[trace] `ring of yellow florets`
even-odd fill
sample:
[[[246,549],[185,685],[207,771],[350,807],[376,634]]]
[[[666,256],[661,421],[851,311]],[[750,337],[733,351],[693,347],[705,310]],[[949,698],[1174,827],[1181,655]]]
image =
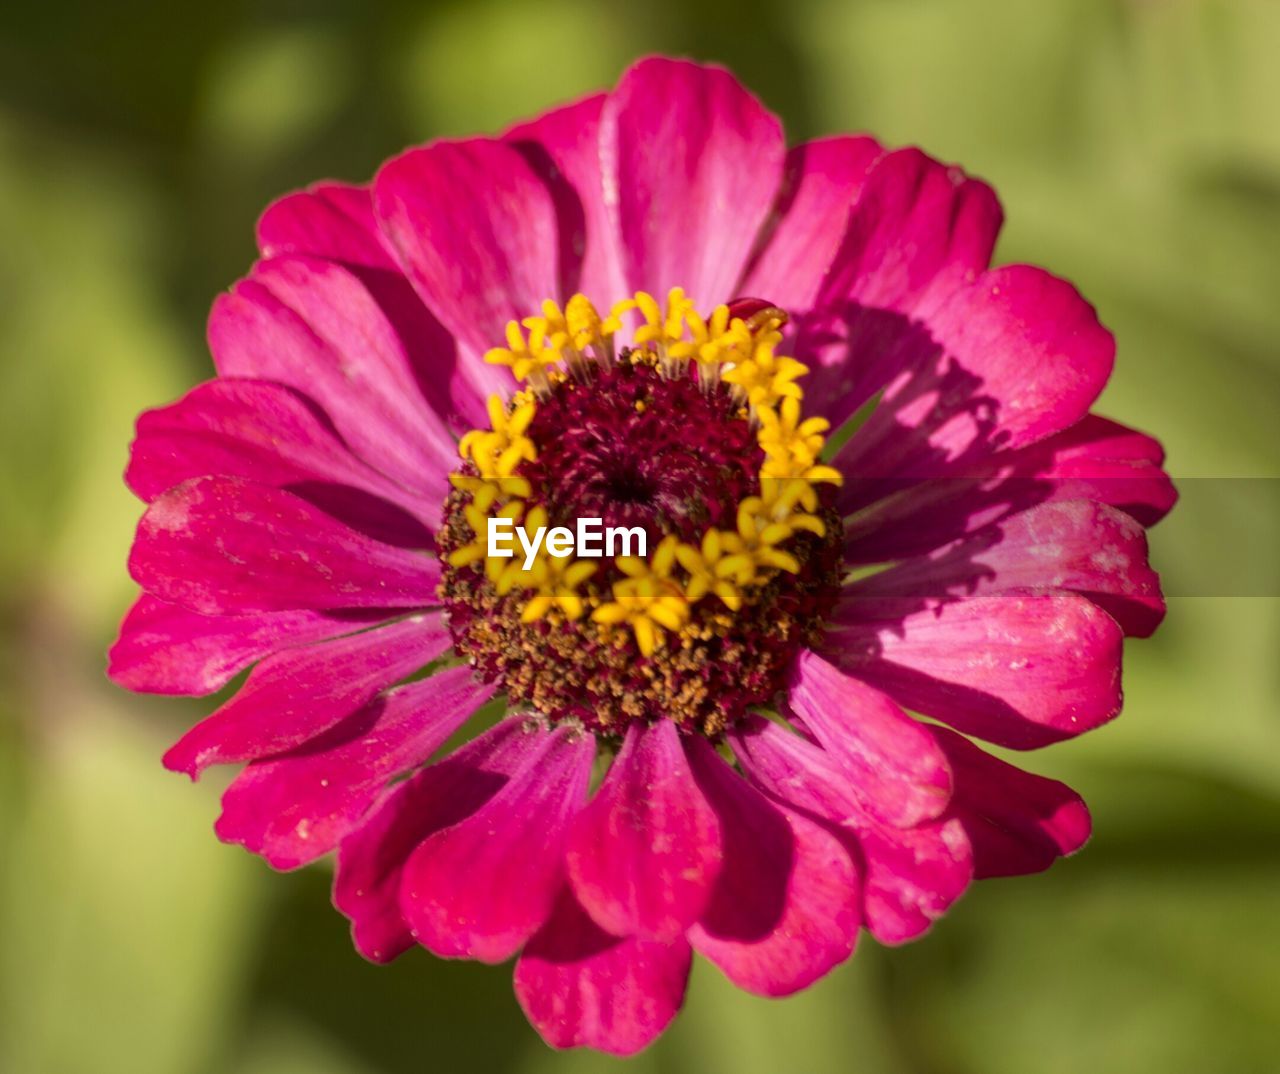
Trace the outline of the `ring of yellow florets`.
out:
[[[524,386],[507,403],[495,396],[488,401],[489,427],[464,434],[439,542],[446,569],[442,588],[458,650],[475,661],[487,678],[501,679],[512,700],[527,701],[554,717],[572,715],[606,729],[627,719],[666,716],[714,734],[748,705],[766,703],[776,690],[785,662],[798,645],[814,640],[839,579],[839,522],[822,490],[840,483],[840,474],[821,460],[828,422],[802,416],[800,378],[809,371],[799,360],[776,353],[787,314],[758,301],[741,317],[722,304],[705,320],[678,288],[661,304],[644,292],[618,304],[604,318],[582,294],[507,327],[506,346],[489,351],[485,361],[508,366]],[[646,555],[589,560],[551,556],[543,546],[527,571],[522,559],[488,556],[488,519],[502,516],[530,534],[563,520],[550,518],[537,436],[539,407],[585,406],[596,389],[629,415],[691,399],[689,420],[715,427],[724,442],[736,445],[707,484],[743,490],[740,499],[709,508],[719,523],[700,527],[698,514],[667,515]],[[638,316],[632,346],[619,352],[614,340],[627,316]],[[591,413],[591,422],[614,420]]]

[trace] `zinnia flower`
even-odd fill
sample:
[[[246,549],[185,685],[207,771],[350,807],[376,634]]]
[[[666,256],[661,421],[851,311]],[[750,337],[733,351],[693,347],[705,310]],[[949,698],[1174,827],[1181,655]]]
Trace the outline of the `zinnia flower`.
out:
[[[129,565],[143,591],[110,655],[112,678],[135,691],[203,696],[252,669],[233,695],[167,752],[165,765],[195,777],[212,764],[244,764],[224,796],[216,833],[289,870],[336,850],[334,897],[364,957],[388,961],[418,943],[441,957],[515,962],[515,991],[529,1019],[550,1044],[632,1053],[660,1033],[681,1006],[694,950],[748,992],[779,997],[807,986],[850,956],[861,928],[888,945],[918,937],[977,878],[1034,872],[1082,846],[1091,828],[1085,805],[1070,788],[995,758],[972,740],[1027,750],[1080,734],[1118,714],[1122,637],[1150,634],[1165,611],[1143,533],[1174,501],[1157,441],[1089,412],[1112,369],[1113,338],[1072,286],[1032,266],[988,267],[1002,213],[990,187],[913,149],[888,151],[868,137],[834,137],[786,149],[780,123],[723,69],[653,58],[629,69],[616,89],[551,112],[495,138],[436,142],[392,158],[366,187],[326,182],[273,203],[259,222],[260,262],[214,305],[208,333],[218,377],[140,419],[126,480],[146,504]],[[485,535],[495,517],[526,534],[586,517],[645,534],[646,552],[503,559],[490,554]]]

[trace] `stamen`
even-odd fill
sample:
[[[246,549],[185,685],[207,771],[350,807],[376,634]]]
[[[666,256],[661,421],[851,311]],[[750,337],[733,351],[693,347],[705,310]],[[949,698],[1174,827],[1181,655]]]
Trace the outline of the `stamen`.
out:
[[[506,327],[506,346],[489,351],[485,360],[506,366],[529,387],[487,404],[491,428],[469,431],[458,444],[461,459],[437,544],[448,568],[442,586],[458,648],[502,680],[512,700],[527,699],[552,719],[575,718],[597,728],[639,716],[690,720],[711,734],[748,703],[766,702],[798,640],[820,627],[822,606],[833,599],[839,582],[839,519],[818,494],[823,484],[839,484],[840,472],[819,462],[829,423],[801,415],[803,363],[779,353],[787,313],[760,299],[718,305],[704,318],[680,287],[670,290],[663,305],[645,291],[614,305],[607,318],[581,293]],[[599,498],[607,511],[642,512],[659,527],[650,556],[617,555],[600,563],[530,551],[529,559],[489,557],[486,531],[491,517],[510,519],[526,538],[549,523],[570,524],[586,496]],[[633,347],[618,354],[613,340],[627,314],[638,314]],[[741,487],[717,508],[727,479],[750,457]],[[591,453],[567,454],[554,429]],[[709,512],[713,522],[691,525],[688,511]],[[690,452],[690,429],[711,438]],[[756,652],[754,672],[737,663],[749,651]],[[733,444],[730,469],[714,458]],[[640,693],[616,693],[618,681],[631,682]],[[668,475],[661,467],[668,456],[678,468]],[[569,712],[592,696],[592,710]],[[614,665],[631,650],[633,664]],[[611,477],[591,467],[613,466]]]

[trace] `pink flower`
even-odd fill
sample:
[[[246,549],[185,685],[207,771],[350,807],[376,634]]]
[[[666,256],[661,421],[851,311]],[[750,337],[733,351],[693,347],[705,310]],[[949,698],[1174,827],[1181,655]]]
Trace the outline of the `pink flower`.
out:
[[[1030,750],[1093,729],[1119,712],[1122,637],[1151,633],[1165,610],[1143,535],[1174,503],[1157,441],[1089,412],[1111,371],[1114,340],[1071,285],[1031,266],[988,267],[1002,213],[990,187],[913,149],[887,151],[868,137],[836,137],[786,149],[779,123],[724,70],[656,58],[631,67],[617,87],[490,138],[430,144],[390,160],[367,187],[325,183],[273,203],[258,224],[262,261],[214,305],[208,332],[218,377],[140,421],[126,480],[146,504],[129,565],[143,591],[111,653],[111,677],[131,690],[208,695],[251,668],[239,690],[170,749],[164,764],[196,778],[209,764],[245,765],[226,793],[216,832],[288,870],[336,850],[335,900],[365,957],[386,962],[417,943],[441,956],[515,962],[516,994],[549,1043],[629,1054],[654,1040],[681,1006],[693,950],[748,992],[779,997],[807,986],[850,956],[861,927],[889,945],[919,937],[976,878],[1035,872],[1081,847],[1091,828],[1085,805],[1070,788],[995,759],[970,739]],[[499,516],[526,529],[591,517],[644,532],[644,554],[503,559],[488,554],[485,529]],[[442,746],[471,719],[484,730],[438,760]]]

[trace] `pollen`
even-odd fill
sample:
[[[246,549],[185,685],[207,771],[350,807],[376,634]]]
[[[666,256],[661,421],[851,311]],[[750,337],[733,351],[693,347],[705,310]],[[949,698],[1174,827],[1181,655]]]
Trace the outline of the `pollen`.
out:
[[[754,705],[769,704],[797,647],[814,641],[839,587],[840,521],[830,502],[841,474],[820,461],[829,423],[802,414],[804,364],[782,353],[787,313],[757,298],[721,304],[704,316],[681,288],[659,300],[643,291],[614,304],[606,317],[580,293],[507,326],[505,346],[489,351],[485,360],[507,366],[524,387],[487,402],[489,427],[464,434],[437,544],[446,567],[441,587],[457,649],[510,696],[555,720],[572,718],[599,731],[620,733],[629,719],[673,718],[687,729],[715,736]],[[503,518],[527,534],[589,518],[646,535],[649,555],[622,554],[588,562],[540,548],[525,559],[490,557],[485,537],[492,518]]]

